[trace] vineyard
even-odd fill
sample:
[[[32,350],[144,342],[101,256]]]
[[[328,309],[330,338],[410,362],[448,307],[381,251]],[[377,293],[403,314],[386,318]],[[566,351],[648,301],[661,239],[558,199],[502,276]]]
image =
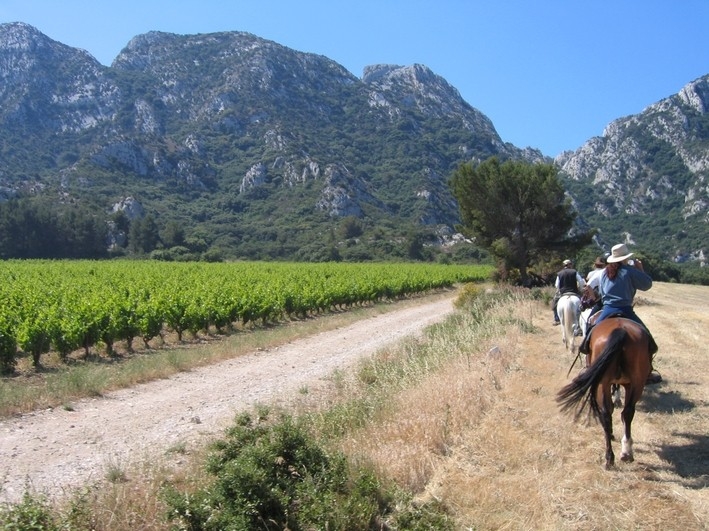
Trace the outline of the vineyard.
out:
[[[2,261],[0,265],[0,373],[12,372],[20,355],[30,356],[35,367],[40,367],[42,355],[54,351],[64,360],[73,352],[101,348],[110,356],[117,341],[124,341],[130,351],[135,340],[149,341],[170,331],[181,341],[185,332],[195,336],[201,331],[223,331],[237,324],[266,323],[419,293],[461,282],[479,281],[489,277],[491,267],[452,265],[393,263],[381,264],[323,264],[246,262],[226,263],[175,263],[140,261]]]

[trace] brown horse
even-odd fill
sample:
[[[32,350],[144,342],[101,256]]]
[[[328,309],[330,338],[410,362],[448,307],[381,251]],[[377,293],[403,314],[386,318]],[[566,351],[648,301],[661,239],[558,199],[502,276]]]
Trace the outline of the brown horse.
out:
[[[631,424],[634,417],[636,404],[642,395],[646,381],[651,370],[651,356],[648,351],[649,337],[645,328],[632,320],[620,317],[608,317],[593,328],[590,344],[589,367],[558,392],[557,401],[563,411],[576,410],[575,417],[578,419],[587,406],[603,427],[605,433],[606,449],[606,469],[614,467],[615,459],[611,443],[613,438],[612,421],[613,406],[612,389],[613,384],[621,384],[625,390],[625,399],[621,417],[624,428],[621,453],[621,461],[633,462],[633,444],[631,434]]]

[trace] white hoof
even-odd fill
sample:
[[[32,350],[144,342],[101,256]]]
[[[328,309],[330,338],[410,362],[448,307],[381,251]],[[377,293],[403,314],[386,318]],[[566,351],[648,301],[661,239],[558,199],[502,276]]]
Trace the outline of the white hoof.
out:
[[[622,440],[621,447],[621,455],[620,459],[624,462],[634,462],[633,451],[633,443],[632,439],[628,439],[624,436]]]

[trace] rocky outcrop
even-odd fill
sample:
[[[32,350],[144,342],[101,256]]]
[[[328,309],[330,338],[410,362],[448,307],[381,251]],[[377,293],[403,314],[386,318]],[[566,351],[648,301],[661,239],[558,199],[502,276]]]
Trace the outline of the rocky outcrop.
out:
[[[326,167],[324,173],[324,183],[319,199],[316,204],[317,209],[325,212],[332,217],[345,217],[349,216],[362,217],[363,213],[362,205],[369,203],[379,203],[367,189],[367,184],[353,177],[346,167],[334,164]]]
[[[122,212],[130,220],[138,219],[145,215],[145,211],[141,203],[133,197],[127,197],[113,205],[112,212]]]
[[[707,182],[709,175],[709,75],[688,84],[677,94],[650,105],[639,114],[618,119],[607,126],[602,136],[591,139],[574,152],[566,152],[556,158],[556,162],[568,179],[577,183],[586,203],[584,215],[611,231],[612,224],[621,225],[627,224],[628,216],[640,216],[655,220],[666,215],[665,230],[658,230],[653,222],[633,228],[633,237],[646,247],[665,248],[670,255],[700,256],[701,245],[706,245],[707,227],[709,220],[709,189]]]

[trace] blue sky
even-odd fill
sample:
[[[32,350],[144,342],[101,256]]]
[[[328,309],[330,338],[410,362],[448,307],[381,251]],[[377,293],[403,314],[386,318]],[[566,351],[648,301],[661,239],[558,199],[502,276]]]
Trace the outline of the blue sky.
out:
[[[107,66],[132,37],[153,30],[189,34],[223,31],[246,31],[297,50],[325,55],[359,77],[366,65],[385,63],[404,65],[424,64],[459,90],[464,99],[491,119],[502,139],[519,147],[533,146],[550,156],[578,148],[590,137],[601,135],[605,126],[614,119],[641,112],[646,106],[678,92],[684,85],[709,72],[709,1],[705,0],[419,0],[358,0],[350,3],[333,0],[21,0],[0,0],[0,22],[27,22],[54,40],[86,50]]]

